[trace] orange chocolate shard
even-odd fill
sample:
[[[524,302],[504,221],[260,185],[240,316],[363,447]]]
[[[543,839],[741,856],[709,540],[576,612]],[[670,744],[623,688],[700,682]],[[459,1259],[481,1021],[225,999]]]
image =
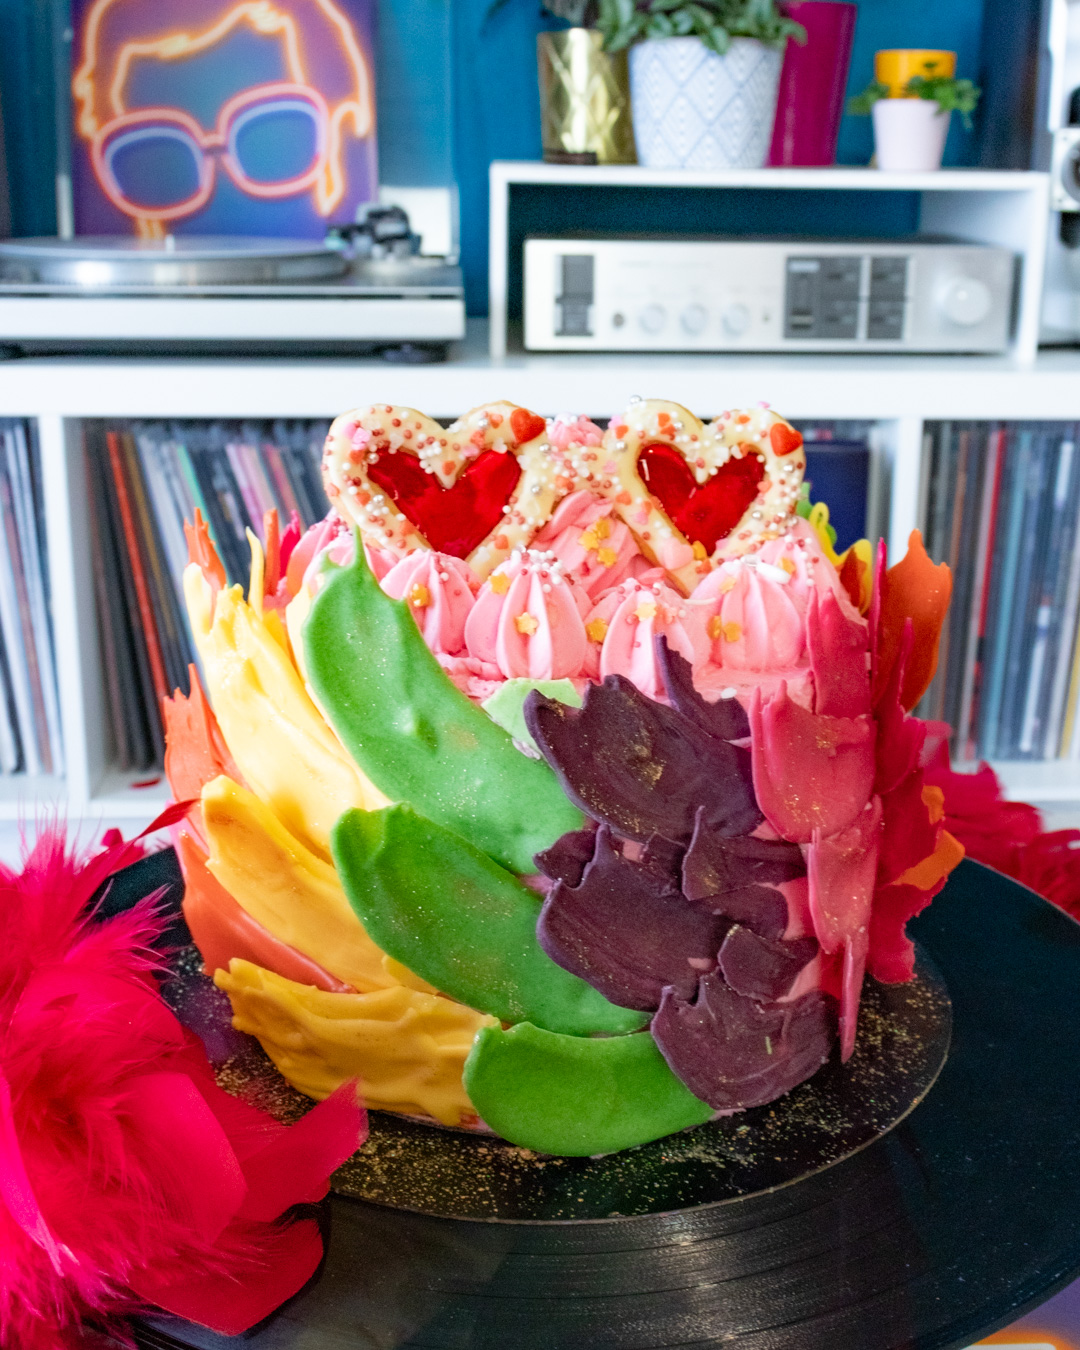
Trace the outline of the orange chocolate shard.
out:
[[[941,631],[951,598],[952,576],[947,564],[934,564],[926,553],[920,531],[911,532],[907,555],[880,578],[880,607],[877,628],[877,660],[874,679],[873,702],[875,708],[888,683],[889,677],[899,656],[905,621],[910,617],[913,627],[914,643],[904,671],[899,700],[906,711],[913,709],[929,685],[937,669]]]

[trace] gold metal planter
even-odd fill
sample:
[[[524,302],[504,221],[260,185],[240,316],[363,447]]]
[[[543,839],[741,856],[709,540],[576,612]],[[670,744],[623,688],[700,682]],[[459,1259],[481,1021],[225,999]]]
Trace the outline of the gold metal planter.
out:
[[[539,33],[537,39],[538,65],[544,159],[550,162],[624,164],[636,162],[631,113],[626,50],[610,55],[603,51],[600,32],[583,28],[571,29]]]

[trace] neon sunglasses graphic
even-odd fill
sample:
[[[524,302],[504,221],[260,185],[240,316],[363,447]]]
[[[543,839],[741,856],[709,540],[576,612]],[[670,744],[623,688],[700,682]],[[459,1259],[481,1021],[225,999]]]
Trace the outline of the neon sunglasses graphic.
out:
[[[124,113],[109,120],[96,132],[91,143],[91,161],[100,186],[111,202],[126,215],[142,220],[170,221],[188,216],[202,208],[213,194],[218,164],[242,193],[261,198],[284,198],[311,190],[325,170],[328,158],[330,114],[323,96],[310,86],[286,81],[253,87],[236,96],[221,108],[215,131],[207,133],[192,116],[178,109],[150,108]],[[244,166],[240,141],[243,133],[261,122],[298,114],[310,120],[314,134],[310,161],[303,172],[278,179],[253,176]],[[117,174],[116,161],[123,153],[137,147],[146,148],[156,145],[167,150],[179,145],[190,153],[198,187],[180,201],[147,204],[131,199],[131,185],[123,186]]]

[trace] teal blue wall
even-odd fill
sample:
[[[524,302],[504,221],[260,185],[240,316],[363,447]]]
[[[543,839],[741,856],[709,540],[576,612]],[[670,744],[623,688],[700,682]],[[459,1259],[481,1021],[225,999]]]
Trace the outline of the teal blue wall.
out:
[[[458,182],[462,215],[462,253],[472,313],[486,309],[487,166],[492,158],[537,158],[540,152],[539,113],[535,71],[535,35],[551,22],[536,0],[508,0],[496,14],[487,18],[489,0],[378,0],[379,62],[377,76],[381,181],[402,185]],[[14,233],[48,233],[54,229],[52,84],[50,70],[48,0],[0,0],[0,95],[3,99]],[[873,51],[888,46],[937,46],[958,50],[960,74],[979,75],[983,12],[994,0],[860,0],[849,90],[858,90],[871,78]],[[872,147],[869,119],[846,117],[837,156],[844,163],[866,163]],[[975,163],[975,143],[955,119],[946,154],[946,163]],[[1014,0],[1022,8],[1033,0]]]

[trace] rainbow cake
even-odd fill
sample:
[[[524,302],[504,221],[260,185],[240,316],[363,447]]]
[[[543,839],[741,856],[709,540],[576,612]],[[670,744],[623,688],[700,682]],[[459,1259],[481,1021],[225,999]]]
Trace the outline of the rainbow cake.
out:
[[[316,1100],[354,1078],[368,1106],[454,1127],[490,1131],[518,1146],[558,1156],[612,1153],[779,1097],[855,1047],[863,979],[910,980],[914,954],[904,926],[941,887],[963,851],[942,827],[942,794],[922,774],[941,732],[909,715],[933,675],[951,581],[913,535],[907,556],[893,568],[863,540],[838,557],[825,506],[808,503],[802,436],[765,404],[704,423],[674,402],[637,399],[604,430],[584,417],[544,418],[506,401],[481,406],[446,428],[412,409],[379,404],[342,415],[330,428],[322,464],[331,513],[305,534],[268,516],[262,543],[252,535],[250,588],[230,587],[201,519],[190,528],[185,595],[203,675],[167,705],[167,771],[174,796],[192,806],[176,840],[187,882],[184,913],[207,970],[231,1001],[235,1027],[256,1037],[287,1082]]]

